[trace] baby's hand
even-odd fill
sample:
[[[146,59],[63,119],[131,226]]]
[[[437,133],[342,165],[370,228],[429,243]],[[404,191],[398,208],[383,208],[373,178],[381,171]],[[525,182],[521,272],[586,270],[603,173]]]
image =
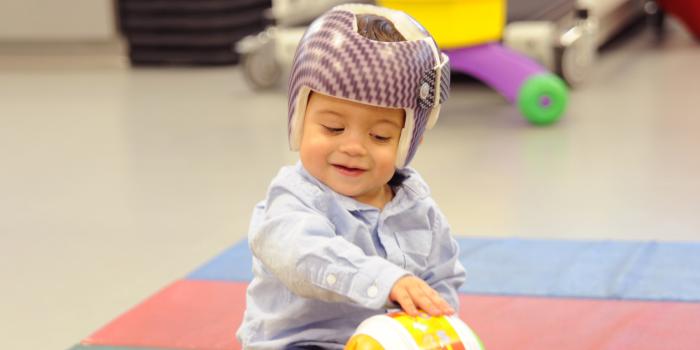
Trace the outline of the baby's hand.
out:
[[[398,303],[405,312],[411,316],[418,316],[420,309],[426,312],[431,316],[438,316],[454,314],[454,309],[432,288],[423,280],[414,276],[406,276],[399,279],[393,286],[389,296],[389,300]]]

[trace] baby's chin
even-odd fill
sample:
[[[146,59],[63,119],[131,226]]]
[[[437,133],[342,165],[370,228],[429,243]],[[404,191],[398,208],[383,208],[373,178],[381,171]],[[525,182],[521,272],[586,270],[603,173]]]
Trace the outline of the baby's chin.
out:
[[[324,183],[335,192],[344,196],[354,198],[361,196],[367,192],[366,190],[358,186],[354,186],[349,184],[340,184],[336,181],[328,181],[331,183]]]
[[[383,188],[389,180],[388,179],[380,185],[376,186],[376,182],[368,183],[367,178],[344,179],[337,174],[328,174],[328,176],[320,180],[328,187],[335,192],[344,196],[356,199],[361,202],[365,199],[376,194],[381,194]]]
[[[382,188],[374,188],[370,189],[364,188],[356,189],[358,188],[334,188],[333,186],[329,186],[332,190],[344,196],[352,198],[360,202],[367,203],[375,197],[380,196],[382,192]]]
[[[340,186],[331,184],[327,184],[329,188],[330,188],[335,192],[344,196],[354,198],[362,195],[364,192],[358,189],[353,189],[352,187],[348,186]]]

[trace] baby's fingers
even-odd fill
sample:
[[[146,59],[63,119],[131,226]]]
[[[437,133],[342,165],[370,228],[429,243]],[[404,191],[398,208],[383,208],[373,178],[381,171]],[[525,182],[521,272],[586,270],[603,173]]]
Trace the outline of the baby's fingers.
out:
[[[411,294],[413,298],[413,300],[419,308],[423,310],[432,316],[441,316],[442,312],[435,301],[433,296],[431,294],[431,290],[428,286],[427,290],[426,288],[419,287],[411,290]]]
[[[419,306],[429,313],[432,316],[450,315],[454,313],[454,309],[440,296],[441,295],[427,284],[423,286],[422,290],[426,300],[424,302],[426,306],[423,306],[423,304],[419,304]]]
[[[446,302],[443,298],[438,295],[437,298],[439,299],[435,301],[435,302],[437,306],[441,310],[444,315],[451,315],[455,313],[455,310],[451,307],[449,303]]]
[[[405,288],[397,293],[395,300],[401,307],[405,312],[411,316],[418,316],[418,311],[416,306],[412,297]]]

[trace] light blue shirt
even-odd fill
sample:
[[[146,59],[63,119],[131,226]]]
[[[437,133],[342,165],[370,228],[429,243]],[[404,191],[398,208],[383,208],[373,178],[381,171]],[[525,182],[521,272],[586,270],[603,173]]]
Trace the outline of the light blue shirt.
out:
[[[271,184],[266,199],[255,207],[248,237],[253,257],[253,279],[247,290],[245,316],[237,335],[245,350],[282,349],[291,344],[319,345],[326,349],[341,349],[361,321],[373,315],[384,313],[390,308],[397,307],[387,301],[391,288],[400,277],[412,274],[424,280],[436,290],[458,311],[457,291],[465,279],[465,271],[459,261],[459,248],[442,213],[429,195],[429,188],[414,169],[406,168],[400,171],[409,177],[395,190],[396,196],[381,210],[335,192],[313,177],[299,164],[281,169]]]

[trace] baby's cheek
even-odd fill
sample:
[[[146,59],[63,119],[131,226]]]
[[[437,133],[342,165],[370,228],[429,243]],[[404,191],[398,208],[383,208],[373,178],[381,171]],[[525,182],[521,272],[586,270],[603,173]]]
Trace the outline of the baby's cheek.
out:
[[[396,152],[393,150],[384,150],[380,155],[379,153],[375,159],[377,168],[386,176],[390,179],[392,177],[395,170]]]
[[[303,141],[302,146],[300,150],[303,156],[312,157],[318,157],[328,152],[329,148],[330,150],[329,142],[320,137],[310,137]]]

